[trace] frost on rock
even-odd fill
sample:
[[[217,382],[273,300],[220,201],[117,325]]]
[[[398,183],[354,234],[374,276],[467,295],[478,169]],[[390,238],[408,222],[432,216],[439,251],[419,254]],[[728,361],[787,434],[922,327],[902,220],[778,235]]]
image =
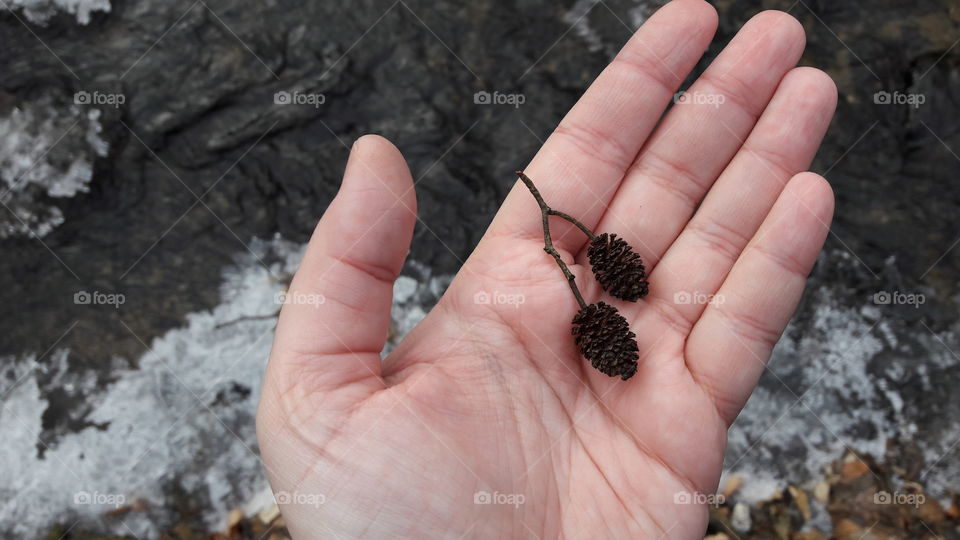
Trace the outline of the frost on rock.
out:
[[[569,10],[563,14],[562,19],[578,37],[586,43],[590,52],[604,52],[612,58],[619,48],[616,44],[605,42],[603,35],[610,33],[602,33],[595,26],[594,17],[601,18],[612,14],[617,25],[623,27],[632,32],[639,28],[655,10],[656,6],[648,0],[632,0],[632,6],[628,8],[626,21],[619,17],[612,10],[599,0],[576,0]]]
[[[285,286],[301,261],[306,246],[277,238],[254,241],[223,274],[220,291],[221,303],[213,309],[188,315],[184,325],[148,342],[149,350],[132,365],[118,358],[109,369],[112,382],[100,389],[92,374],[79,375],[71,368],[71,352],[60,348],[41,363],[32,355],[16,358],[0,358],[0,379],[9,381],[0,388],[0,433],[5,433],[0,452],[0,537],[33,537],[63,522],[111,534],[157,538],[172,518],[164,491],[174,484],[206,511],[200,517],[211,531],[223,529],[230,510],[240,507],[250,515],[274,503],[256,451],[254,420],[262,379]],[[451,278],[434,276],[429,269],[411,260],[407,271],[416,276],[397,279],[393,314],[394,342],[415,326],[444,291]],[[90,427],[65,434],[39,454],[38,443],[44,412],[53,405],[47,392],[52,388],[66,388],[83,397]],[[107,512],[140,502],[148,511],[131,511],[112,518]]]
[[[925,458],[923,481],[930,496],[944,497],[960,482],[960,467],[955,459],[945,458],[960,435],[960,422],[952,415],[929,412],[940,403],[946,410],[954,399],[959,360],[950,352],[957,340],[957,325],[937,334],[911,326],[896,316],[889,305],[876,305],[868,295],[850,291],[845,284],[814,279],[804,310],[789,326],[757,388],[729,432],[724,477],[739,476],[746,480],[735,498],[748,503],[763,502],[789,485],[811,486],[823,477],[823,468],[851,451],[872,456],[881,462],[888,458],[891,445],[916,444]],[[853,274],[858,263],[842,251],[825,254],[820,264]]]
[[[7,0],[0,6],[0,10],[6,10],[21,9],[26,19],[35,24],[44,25],[58,12],[65,12],[76,16],[77,22],[84,25],[89,24],[93,11],[110,12],[111,8],[110,0]]]
[[[58,105],[53,97],[45,96],[37,100],[19,105],[6,112],[0,112],[0,200],[9,210],[0,214],[0,239],[18,235],[31,235],[44,236],[63,222],[63,214],[53,199],[72,197],[78,193],[88,191],[92,175],[94,158],[107,156],[108,145],[101,137],[100,110],[76,105]]]
[[[229,511],[268,488],[255,449],[254,417],[278,309],[277,296],[302,257],[303,245],[276,240],[252,242],[253,255],[246,252],[222,275],[221,304],[210,310],[188,315],[185,325],[151,341],[148,350],[131,369],[121,361],[109,369],[114,382],[99,390],[92,378],[79,376],[69,370],[71,351],[58,350],[41,364],[31,357],[3,358],[1,375],[6,381],[0,404],[0,432],[5,434],[0,450],[0,499],[0,537],[35,537],[61,522],[124,536],[132,532],[142,538],[158,538],[162,525],[170,521],[164,490],[174,484],[207,509],[201,517],[211,530],[223,528]],[[37,446],[44,413],[52,404],[38,374],[54,374],[54,386],[80,390],[90,408],[90,427],[65,435],[39,455]],[[142,501],[149,512],[134,511],[117,518],[105,517],[107,512]]]
[[[597,52],[603,50],[603,41],[601,36],[596,30],[591,27],[589,19],[589,13],[599,4],[598,0],[577,0],[568,12],[565,13],[563,17],[564,22],[571,25],[576,34],[586,42],[591,52]]]

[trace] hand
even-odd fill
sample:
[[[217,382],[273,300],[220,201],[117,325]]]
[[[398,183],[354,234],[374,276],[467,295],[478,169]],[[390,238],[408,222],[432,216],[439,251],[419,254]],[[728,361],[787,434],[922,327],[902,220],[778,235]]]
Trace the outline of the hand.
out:
[[[437,537],[702,538],[708,518],[704,497],[717,489],[728,428],[748,398],[801,295],[805,281],[826,236],[833,209],[832,190],[820,176],[806,172],[835,109],[836,88],[824,72],[795,67],[804,46],[803,28],[787,14],[766,11],[751,20],[661,121],[662,113],[711,40],[718,21],[713,7],[700,0],[674,0],[649,19],[576,104],[525,170],[551,206],[577,217],[594,231],[618,233],[642,255],[650,272],[651,294],[637,303],[616,301],[601,291],[585,262],[585,236],[564,220],[550,218],[554,241],[588,302],[604,301],[617,306],[639,338],[640,362],[636,375],[626,382],[597,373],[578,353],[569,330],[577,305],[556,263],[544,252],[540,214],[533,197],[521,183],[515,185],[480,243],[431,314],[382,362],[380,355],[388,329],[392,286],[407,253],[416,217],[412,178],[399,151],[381,137],[363,136],[353,147],[339,193],[319,223],[290,289],[293,295],[324,295],[323,306],[288,304],[282,310],[258,413],[259,447],[274,491],[289,494],[280,501],[288,528],[297,537],[433,538]],[[522,305],[474,301],[480,292],[522,299]]]

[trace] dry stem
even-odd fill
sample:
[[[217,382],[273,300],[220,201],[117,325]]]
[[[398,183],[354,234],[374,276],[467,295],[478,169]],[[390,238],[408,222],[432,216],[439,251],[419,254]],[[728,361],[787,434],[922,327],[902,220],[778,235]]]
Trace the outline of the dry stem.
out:
[[[576,226],[592,241],[595,237],[591,230],[579,221],[568,214],[552,209],[544,200],[542,196],[529,177],[521,171],[516,171],[517,175],[526,186],[536,200],[541,212],[542,224],[544,236],[544,251],[552,256],[562,271],[581,309],[587,305],[582,296],[575,282],[575,277],[554,247],[551,235],[548,217],[552,215],[562,218]]]

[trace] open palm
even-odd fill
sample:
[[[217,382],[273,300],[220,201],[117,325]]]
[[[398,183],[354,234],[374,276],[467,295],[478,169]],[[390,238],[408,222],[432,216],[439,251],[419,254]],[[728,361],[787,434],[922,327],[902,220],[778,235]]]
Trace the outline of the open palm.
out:
[[[806,172],[836,106],[836,89],[825,73],[809,68],[794,68],[805,46],[802,27],[787,14],[765,11],[750,21],[666,116],[662,113],[711,40],[717,23],[715,10],[701,0],[674,0],[649,19],[573,108],[526,169],[552,207],[575,216],[594,231],[618,233],[642,255],[650,272],[650,295],[636,303],[617,301],[602,292],[585,262],[585,235],[565,221],[551,218],[554,243],[575,275],[586,301],[615,304],[637,334],[640,354],[638,373],[627,382],[598,373],[577,353],[569,326],[578,307],[558,266],[544,251],[539,209],[522,183],[514,186],[486,234],[436,307],[384,362],[380,356],[389,324],[392,285],[406,257],[415,221],[415,199],[410,174],[399,151],[381,137],[366,136],[354,145],[340,191],[317,227],[282,311],[258,413],[258,433],[263,459],[290,531],[297,537],[433,538],[440,537],[696,538],[706,530],[708,495],[717,489],[728,427],[746,401],[802,293],[806,277],[826,236],[833,209],[833,195],[823,178]]]

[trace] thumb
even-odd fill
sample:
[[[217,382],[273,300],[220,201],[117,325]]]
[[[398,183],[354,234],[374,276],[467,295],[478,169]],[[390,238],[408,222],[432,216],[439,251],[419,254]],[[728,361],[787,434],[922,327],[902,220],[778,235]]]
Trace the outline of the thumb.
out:
[[[278,323],[270,368],[299,377],[308,376],[311,390],[331,389],[347,383],[367,383],[382,388],[380,358],[389,327],[393,284],[402,267],[409,248],[416,219],[416,198],[410,172],[400,151],[382,136],[366,135],[354,142],[339,191],[315,229],[303,259],[292,281]],[[280,384],[289,389],[292,380]]]

